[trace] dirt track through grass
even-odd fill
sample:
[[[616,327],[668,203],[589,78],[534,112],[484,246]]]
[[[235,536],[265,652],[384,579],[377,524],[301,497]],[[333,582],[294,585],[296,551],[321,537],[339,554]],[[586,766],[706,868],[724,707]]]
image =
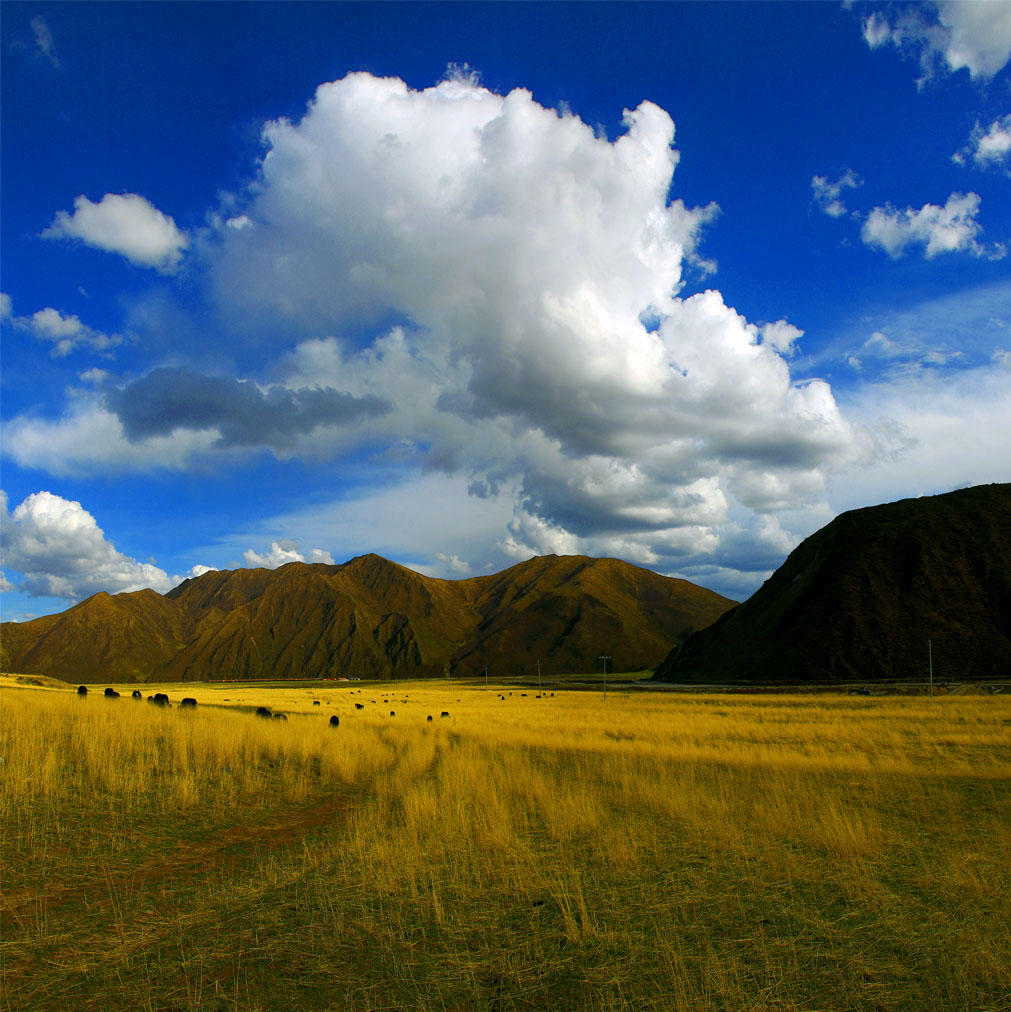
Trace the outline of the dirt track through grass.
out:
[[[242,862],[244,851],[256,846],[283,847],[300,843],[306,835],[347,815],[354,803],[348,795],[336,795],[322,799],[307,807],[281,811],[265,821],[245,823],[223,828],[200,840],[181,844],[168,854],[153,856],[134,869],[105,875],[110,897],[127,888],[142,888],[165,879],[202,876],[210,872],[219,873]],[[21,910],[30,910],[35,917],[40,913],[53,914],[69,904],[87,899],[93,911],[96,905],[92,885],[81,885],[71,890],[58,882],[52,890],[43,893],[27,888],[3,894],[1,924],[11,919],[17,921]]]

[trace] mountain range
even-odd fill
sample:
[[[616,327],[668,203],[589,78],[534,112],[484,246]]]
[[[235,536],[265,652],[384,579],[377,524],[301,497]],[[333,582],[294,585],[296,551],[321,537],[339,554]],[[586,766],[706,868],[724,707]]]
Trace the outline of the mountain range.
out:
[[[687,683],[702,682],[816,683],[905,679],[927,681],[932,666],[935,679],[943,681],[1006,679],[1011,677],[1011,484],[993,484],[845,512],[799,545],[766,583],[749,599],[676,646],[655,672],[656,680]]]
[[[609,654],[609,671],[652,669],[680,639],[716,620],[736,603],[711,591],[618,560],[568,556],[535,557],[496,574],[461,580],[432,579],[375,555],[363,555],[340,565],[292,563],[275,570],[212,571],[184,582],[164,596],[150,590],[114,595],[99,593],[59,614],[0,626],[0,664],[5,671],[47,675],[73,682],[348,677],[481,676],[486,666],[494,677],[535,672],[538,659],[545,674],[600,670],[600,655]]]

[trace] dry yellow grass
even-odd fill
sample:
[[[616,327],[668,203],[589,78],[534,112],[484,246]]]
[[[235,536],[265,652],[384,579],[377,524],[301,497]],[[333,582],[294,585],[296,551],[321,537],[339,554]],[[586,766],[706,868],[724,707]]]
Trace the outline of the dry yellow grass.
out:
[[[1011,1009],[1011,697],[891,698],[676,695],[637,690],[600,696],[413,683],[351,685],[296,689],[248,685],[148,687],[199,699],[196,712],[164,711],[129,700],[78,699],[70,692],[4,688],[2,703],[4,836],[6,991],[9,1007],[125,1009],[839,1009]],[[288,722],[258,721],[250,712],[257,704],[288,712]]]

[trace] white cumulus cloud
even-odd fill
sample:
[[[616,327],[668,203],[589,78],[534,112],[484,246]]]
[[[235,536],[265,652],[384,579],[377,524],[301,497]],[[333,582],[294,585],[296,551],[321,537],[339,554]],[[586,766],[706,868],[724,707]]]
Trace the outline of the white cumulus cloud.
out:
[[[141,563],[121,553],[109,542],[91,514],[78,502],[65,499],[48,491],[40,491],[31,494],[9,515],[5,493],[0,492],[0,521],[3,527],[4,562],[9,569],[23,574],[19,587],[31,596],[54,597],[73,602],[101,591],[116,593],[151,588],[163,594],[175,584],[163,570],[150,563]]]
[[[76,315],[66,315],[51,307],[47,307],[29,316],[13,316],[10,301],[5,295],[7,301],[2,316],[18,329],[28,333],[37,339],[51,344],[51,354],[55,357],[65,357],[78,348],[85,347],[100,353],[108,353],[110,349],[122,343],[122,338],[117,335],[109,335],[85,325]]]
[[[134,193],[116,194],[109,193],[96,204],[83,195],[75,198],[73,215],[59,210],[50,226],[40,234],[45,239],[77,239],[90,246],[119,254],[135,264],[156,269],[164,273],[172,273],[177,269],[184,250],[189,247],[189,239],[176,225],[174,220],[157,209],[144,197]]]
[[[957,164],[964,165],[970,158],[977,168],[1003,168],[1011,175],[1011,114],[994,120],[986,131],[978,122],[970,135],[969,143],[953,155],[953,159]]]
[[[297,542],[289,539],[271,542],[266,554],[260,554],[251,548],[244,552],[244,560],[247,567],[275,569],[288,563],[297,562],[321,563],[333,566],[334,560],[331,554],[327,551],[319,549],[311,549],[307,556],[301,552]]]
[[[766,326],[763,338],[713,291],[680,299],[681,279],[716,208],[689,208],[667,196],[680,155],[673,148],[674,126],[668,114],[648,101],[626,114],[626,133],[610,142],[575,116],[543,108],[523,89],[501,97],[458,75],[424,91],[362,73],[320,87],[303,120],[271,122],[263,132],[268,149],[246,211],[262,227],[220,231],[211,256],[217,295],[230,315],[252,325],[337,333],[336,337],[302,341],[292,361],[292,387],[337,383],[357,397],[372,395],[396,407],[361,428],[369,438],[419,448],[428,466],[470,477],[474,494],[492,494],[514,482],[521,510],[576,535],[607,532],[614,537],[691,525],[692,505],[705,498],[716,511],[749,471],[769,472],[808,495],[811,474],[848,454],[853,437],[825,384],[796,387],[784,358],[801,332],[784,322]],[[342,326],[377,324],[395,312],[412,324],[358,344],[340,339]],[[315,432],[308,442],[344,448],[356,439],[345,429]]]
[[[941,253],[961,251],[980,257],[999,259],[1005,255],[1006,249],[1000,244],[986,245],[978,241],[983,229],[976,219],[980,205],[980,197],[975,193],[952,193],[944,206],[928,203],[919,209],[907,208],[902,210],[889,205],[874,208],[863,222],[860,237],[866,245],[883,249],[894,259],[901,257],[909,246],[922,246],[925,257],[929,259]]]
[[[208,572],[217,571],[216,567],[208,566],[200,564],[196,564],[188,571],[182,579],[193,579],[203,575]]]
[[[1011,55],[1011,6],[1004,0],[929,0],[925,3],[912,5],[892,5],[882,11],[875,11],[864,17],[862,23],[864,39],[872,49],[890,44],[918,58],[921,70],[920,87],[938,74],[966,69],[974,79],[991,78],[1003,68]]]

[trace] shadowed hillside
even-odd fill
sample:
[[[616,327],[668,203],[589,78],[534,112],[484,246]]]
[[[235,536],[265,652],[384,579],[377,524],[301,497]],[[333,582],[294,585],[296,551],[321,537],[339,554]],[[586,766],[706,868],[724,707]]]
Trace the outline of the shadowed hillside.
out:
[[[373,554],[336,566],[295,563],[273,570],[211,571],[161,596],[151,590],[114,596],[98,594],[60,614],[2,628],[2,668],[78,681],[356,677],[478,676],[487,668],[496,676],[534,672],[539,658],[544,674],[596,670],[600,653],[611,655],[610,670],[637,670],[654,666],[684,632],[705,627],[734,604],[711,591],[616,560],[550,556],[530,559],[498,574],[457,581],[428,578]]]
[[[690,637],[664,660],[654,676],[657,680],[680,682],[815,682],[928,678],[928,639],[932,643],[934,675],[937,680],[973,680],[1011,677],[1011,484],[995,484],[846,512],[803,542],[758,592],[709,628]]]

